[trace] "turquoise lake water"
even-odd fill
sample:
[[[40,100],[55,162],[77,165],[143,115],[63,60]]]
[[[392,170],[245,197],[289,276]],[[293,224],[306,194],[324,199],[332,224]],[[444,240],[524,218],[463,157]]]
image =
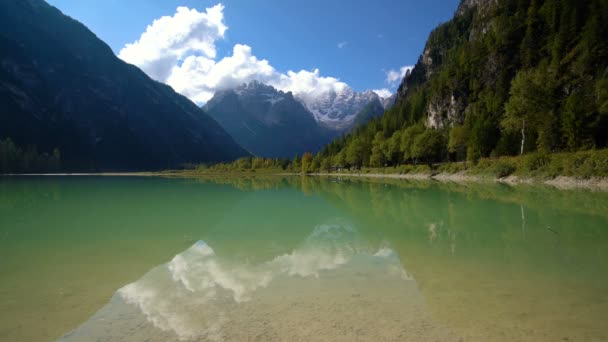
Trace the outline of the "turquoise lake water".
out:
[[[518,341],[608,341],[608,194],[554,190],[550,188],[485,184],[449,184],[387,180],[357,180],[309,177],[217,177],[200,179],[175,179],[152,177],[0,177],[0,341]]]

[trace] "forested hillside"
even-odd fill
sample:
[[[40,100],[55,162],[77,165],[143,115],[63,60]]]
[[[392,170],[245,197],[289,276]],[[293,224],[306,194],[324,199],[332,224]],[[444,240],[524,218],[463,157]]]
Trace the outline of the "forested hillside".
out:
[[[406,75],[399,88],[396,104],[382,116],[373,120],[327,146],[315,157],[316,165],[381,166],[417,162],[457,161],[538,152],[572,151],[606,147],[608,135],[608,14],[608,0],[463,0],[452,20],[436,28],[430,35],[425,48],[414,69]]]

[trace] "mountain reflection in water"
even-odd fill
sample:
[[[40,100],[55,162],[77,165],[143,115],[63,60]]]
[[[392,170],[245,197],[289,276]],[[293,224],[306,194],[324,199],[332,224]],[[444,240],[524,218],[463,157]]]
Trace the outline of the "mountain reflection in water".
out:
[[[597,341],[608,340],[608,262],[608,193],[554,190],[546,187],[350,179],[334,182],[324,177],[233,177],[219,176],[191,179],[96,177],[10,178],[0,182],[0,340],[17,341],[69,340],[74,341],[209,341],[284,340],[295,341],[441,341],[452,340],[479,341]]]
[[[311,317],[319,328],[324,328],[328,340],[365,335],[364,326],[371,324],[386,325],[385,336],[397,337],[405,327],[430,327],[433,322],[428,315],[422,314],[424,303],[413,279],[404,269],[395,253],[388,247],[374,248],[364,240],[352,225],[343,220],[334,220],[315,227],[311,234],[293,251],[256,264],[245,263],[220,256],[205,241],[199,241],[166,264],[154,268],[137,281],[121,288],[107,305],[76,330],[64,336],[63,341],[94,340],[98,338],[148,340],[239,340],[247,336],[265,336],[271,339],[286,340],[302,337],[315,332],[304,318]],[[446,330],[438,326],[435,331],[427,333],[433,336],[448,336]],[[415,306],[418,316],[401,314]],[[405,324],[407,320],[418,322]]]

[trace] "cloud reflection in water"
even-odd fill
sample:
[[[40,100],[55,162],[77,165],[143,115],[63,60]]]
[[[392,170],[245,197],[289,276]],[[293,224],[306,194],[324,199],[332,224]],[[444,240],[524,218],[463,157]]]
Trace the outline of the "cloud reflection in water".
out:
[[[388,247],[374,248],[364,241],[351,224],[339,221],[319,225],[294,251],[257,264],[252,265],[221,257],[204,241],[199,241],[183,252],[177,255],[168,263],[154,268],[137,281],[121,288],[113,300],[96,315],[67,337],[83,334],[94,335],[95,329],[86,325],[112,324],[106,319],[93,319],[99,315],[111,311],[112,307],[127,304],[145,316],[145,320],[163,332],[176,337],[180,340],[189,340],[203,337],[209,340],[221,340],[223,328],[242,304],[252,300],[261,289],[267,288],[272,289],[273,282],[296,277],[318,279],[343,267],[359,273],[372,269],[389,277],[411,280],[403,268],[394,252]],[[130,332],[134,329],[127,323],[123,323]],[[362,271],[360,265],[372,266]],[[152,332],[141,332],[145,335]]]

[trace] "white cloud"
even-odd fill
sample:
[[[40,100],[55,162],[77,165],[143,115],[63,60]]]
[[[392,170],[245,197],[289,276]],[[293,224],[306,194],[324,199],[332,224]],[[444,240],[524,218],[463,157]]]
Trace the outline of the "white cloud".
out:
[[[216,57],[215,41],[223,37],[227,27],[223,22],[223,5],[219,4],[211,8],[207,8],[205,12],[199,12],[195,9],[190,9],[186,7],[178,7],[176,13],[172,16],[164,16],[155,20],[146,30],[136,42],[128,44],[120,51],[118,57],[130,63],[138,66],[152,78],[164,82],[170,75],[172,68],[184,57],[190,55],[201,55],[212,59]]]
[[[391,86],[395,86],[399,83],[400,83],[403,78],[408,70],[410,71],[414,68],[413,64],[408,66],[403,66],[398,70],[396,70],[392,69],[386,72],[386,77],[385,82]]]
[[[349,86],[345,83],[334,77],[326,77],[320,76],[320,69],[316,69],[312,71],[303,70],[296,72],[292,71],[288,71],[287,74],[281,74],[277,80],[270,80],[269,84],[280,90],[292,92],[306,103],[313,100],[321,95],[330,91],[340,92]]]
[[[374,92],[380,97],[384,99],[389,97],[393,94],[392,93],[389,89],[385,88],[381,88],[383,89],[377,89],[371,90]]]
[[[171,74],[167,81],[174,89],[199,104],[204,103],[210,99],[216,91],[230,89],[241,84],[256,80],[286,92],[290,91],[306,102],[330,90],[339,91],[349,86],[335,78],[320,76],[319,70],[310,71],[302,70],[297,72],[289,71],[285,74],[278,72],[266,59],[259,59],[253,55],[250,46],[238,44],[234,46],[232,55],[223,58],[217,62],[208,58],[198,56],[187,56],[181,66],[173,67]]]
[[[277,71],[267,59],[260,59],[253,55],[251,47],[243,44],[234,45],[232,54],[217,60],[215,42],[224,38],[227,27],[224,22],[223,5],[219,4],[202,12],[184,7],[178,7],[174,16],[163,16],[152,23],[135,43],[126,44],[119,54],[120,58],[139,67],[152,78],[170,85],[177,91],[199,104],[205,103],[219,90],[229,89],[254,80],[271,85],[280,90],[292,92],[306,103],[319,95],[331,90],[340,91],[349,86],[337,78],[321,76],[318,69],[282,72]],[[339,42],[338,47],[345,47],[348,42]]]
[[[338,43],[337,46],[340,50],[341,49],[347,46],[348,44],[348,42],[346,41],[342,41]]]
[[[227,56],[217,62],[211,59],[199,56],[187,56],[181,65],[174,66],[167,81],[177,92],[181,93],[197,103],[203,103],[209,100],[217,90],[223,90],[233,88],[243,83],[255,80],[266,83],[280,79],[280,74],[271,66],[267,60],[261,60],[253,56],[250,46],[238,44],[234,46],[232,56]]]

